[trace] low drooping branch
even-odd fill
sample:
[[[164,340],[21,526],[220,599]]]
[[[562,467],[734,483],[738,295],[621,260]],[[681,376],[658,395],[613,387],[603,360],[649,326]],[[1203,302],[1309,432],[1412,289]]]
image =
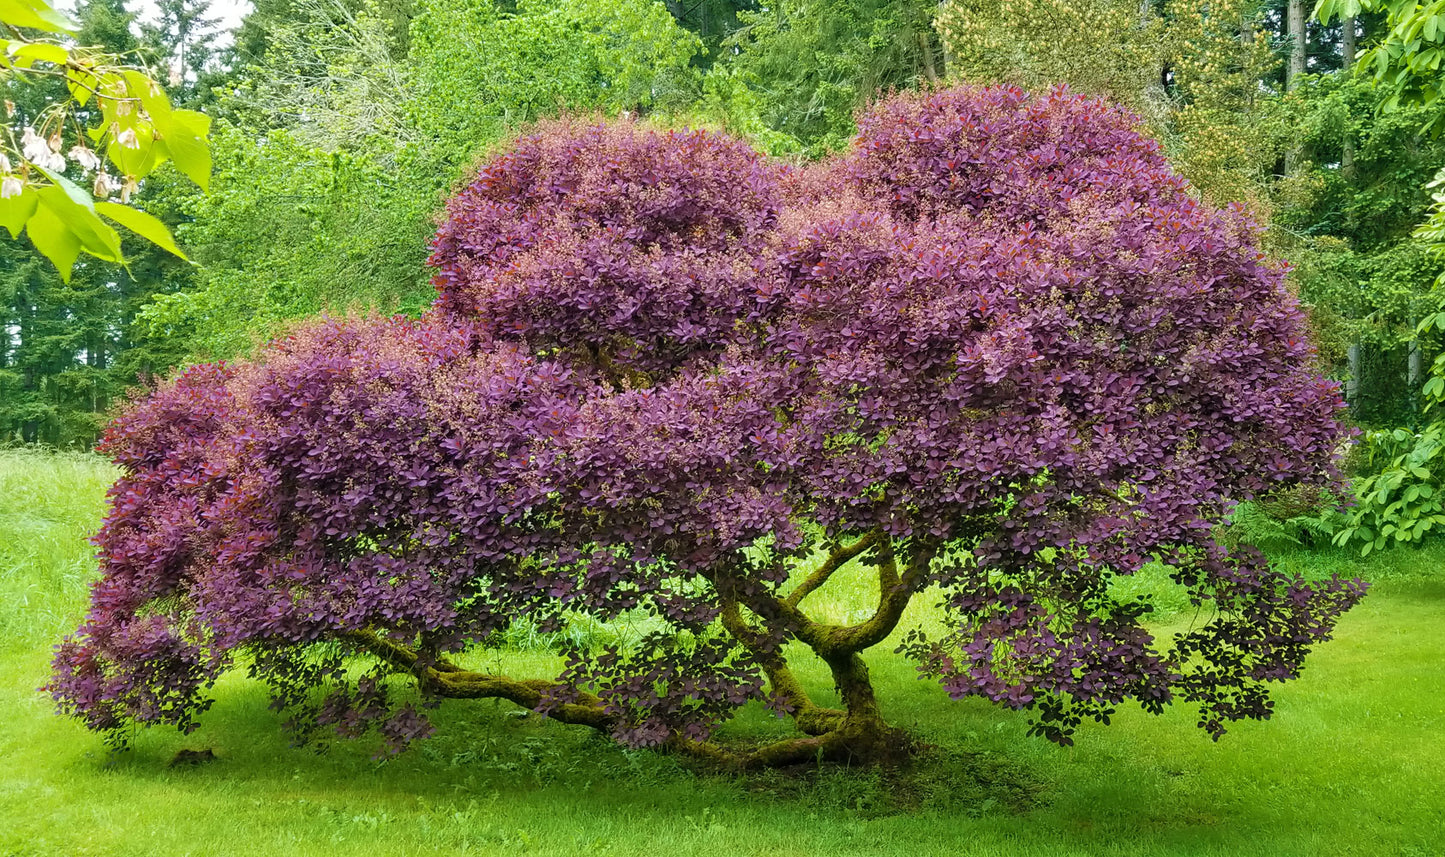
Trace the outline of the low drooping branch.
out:
[[[399,670],[412,674],[428,690],[443,698],[464,699],[502,698],[530,710],[539,710],[550,692],[563,692],[573,701],[546,706],[546,715],[560,722],[588,726],[609,732],[617,723],[617,715],[607,711],[601,700],[593,694],[576,692],[566,686],[543,679],[514,679],[466,670],[444,659],[437,659],[430,663],[421,656],[407,648],[370,632],[360,631],[346,635],[347,640]]]
[[[676,752],[723,766],[743,770],[753,770],[814,762],[819,760],[840,761],[858,754],[842,732],[834,731],[824,735],[801,738],[787,739],[763,746],[749,752],[735,752],[712,742],[699,742],[678,738],[668,742],[667,747]]]
[[[402,645],[370,631],[354,631],[343,635],[344,641],[348,641],[401,671],[416,674],[424,662],[421,655]],[[461,672],[462,668],[441,657],[435,657],[429,665],[433,671],[440,672]]]
[[[850,709],[846,712],[818,707],[810,700],[781,657],[770,658],[772,668],[768,673],[776,691],[799,709],[793,713],[798,726],[808,737],[784,739],[746,752],[735,751],[713,742],[695,741],[674,735],[665,745],[671,750],[727,767],[748,770],[826,760],[843,760],[874,755],[887,739],[887,729],[882,727],[862,660],[853,654],[846,661],[846,666],[833,668]],[[467,699],[500,698],[533,710],[540,708],[548,691],[565,689],[557,683],[541,679],[520,680],[470,671],[439,657],[430,661],[404,646],[368,631],[348,633],[344,639],[398,669],[413,675],[431,691],[444,698]],[[546,715],[560,722],[610,731],[618,722],[595,695],[566,689],[573,702],[549,706]],[[734,601],[724,620],[731,633],[757,634],[746,627]]]

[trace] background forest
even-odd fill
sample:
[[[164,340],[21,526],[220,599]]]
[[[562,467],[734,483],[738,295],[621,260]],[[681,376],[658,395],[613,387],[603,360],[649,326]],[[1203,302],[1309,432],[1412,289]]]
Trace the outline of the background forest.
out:
[[[533,120],[560,112],[645,115],[663,124],[720,126],[776,156],[811,160],[848,146],[855,111],[879,92],[954,82],[1009,82],[1036,89],[1061,83],[1120,102],[1134,111],[1201,195],[1215,204],[1242,203],[1265,228],[1265,249],[1293,265],[1292,280],[1313,321],[1323,372],[1344,382],[1355,420],[1371,430],[1360,455],[1364,473],[1388,473],[1430,460],[1439,446],[1420,405],[1436,344],[1417,324],[1440,308],[1432,286],[1445,267],[1427,220],[1432,177],[1445,165],[1445,144],[1429,132],[1433,110],[1376,84],[1374,66],[1360,71],[1356,59],[1391,34],[1384,13],[1363,11],[1322,25],[1299,0],[1228,0],[1203,5],[1160,0],[944,0],[691,0],[259,0],[233,35],[220,31],[208,0],[162,0],[152,22],[137,23],[137,0],[81,0],[77,41],[138,59],[159,72],[175,104],[211,114],[215,175],[207,194],[166,168],[145,181],[133,202],[170,224],[194,265],[138,240],[125,248],[126,267],[85,256],[67,283],[25,239],[0,241],[0,439],[65,448],[89,448],[119,396],[180,364],[240,355],[301,317],[363,309],[417,314],[432,298],[425,254],[442,201],[474,163]],[[60,94],[9,77],[0,83],[21,121]]]
[[[1434,301],[1430,289],[1443,264],[1412,231],[1428,214],[1430,178],[1445,164],[1445,145],[1425,132],[1424,107],[1379,112],[1381,93],[1353,69],[1356,56],[1387,30],[1378,15],[1292,28],[1300,3],[1230,0],[1214,4],[972,0],[670,1],[640,0],[260,0],[224,49],[207,0],[163,0],[158,23],[138,26],[136,0],[82,0],[78,41],[139,57],[164,71],[174,103],[211,113],[217,173],[205,195],[167,169],[146,182],[135,202],[173,226],[194,267],[152,246],[127,247],[128,270],[86,256],[67,285],[24,240],[0,242],[5,340],[0,340],[0,437],[61,447],[87,447],[96,439],[107,408],[126,388],[182,362],[231,357],[301,316],[365,307],[416,313],[431,297],[424,260],[440,201],[473,163],[527,122],[562,111],[645,114],[665,123],[722,126],[776,155],[810,159],[847,146],[856,109],[879,91],[957,80],[1045,87],[1058,82],[1119,101],[1138,113],[1181,171],[1212,203],[1242,202],[1266,225],[1269,252],[1291,261],[1299,294],[1311,309],[1326,373],[1346,381],[1357,419],[1370,426],[1413,426],[1425,364],[1413,331]],[[8,80],[17,110],[37,111],[54,93]]]

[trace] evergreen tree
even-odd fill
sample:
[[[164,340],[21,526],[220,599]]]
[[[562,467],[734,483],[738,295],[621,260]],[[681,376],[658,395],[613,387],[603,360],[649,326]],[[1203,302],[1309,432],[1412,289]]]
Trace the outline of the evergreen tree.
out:
[[[168,66],[167,84],[173,100],[179,104],[193,107],[211,101],[210,89],[224,79],[224,70],[216,43],[221,34],[218,26],[220,18],[212,14],[212,0],[157,0],[158,18],[156,23],[142,25],[143,38]]]
[[[708,50],[707,54],[699,58],[698,65],[709,68],[729,52],[722,44],[741,27],[740,13],[758,11],[760,4],[754,0],[665,0],[665,4],[679,24],[697,34],[703,41]]]
[[[117,54],[136,54],[141,46],[132,29],[138,16],[127,8],[126,0],[86,0],[76,11],[82,28],[77,35],[77,44],[100,45]]]

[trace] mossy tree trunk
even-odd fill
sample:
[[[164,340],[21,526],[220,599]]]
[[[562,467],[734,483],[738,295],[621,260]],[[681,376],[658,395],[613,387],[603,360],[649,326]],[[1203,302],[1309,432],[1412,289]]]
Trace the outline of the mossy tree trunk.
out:
[[[875,763],[906,753],[907,737],[883,718],[862,652],[885,640],[896,629],[910,600],[926,584],[926,571],[938,548],[933,543],[914,546],[901,567],[892,540],[876,531],[846,544],[835,544],[825,560],[785,596],[716,580],[722,593],[721,624],[734,640],[755,659],[768,679],[770,693],[791,718],[801,735],[746,752],[675,736],[666,745],[672,750],[738,768],[759,768],[822,760]],[[500,698],[533,710],[540,707],[551,691],[564,691],[570,702],[546,707],[549,718],[611,732],[618,720],[596,695],[576,692],[548,679],[522,680],[468,670],[443,657],[419,653],[375,634],[357,633],[346,637],[349,644],[378,658],[399,671],[412,674],[427,691],[443,698],[465,699]],[[836,625],[815,621],[802,609],[802,601],[826,584],[835,572],[856,559],[876,569],[880,594],[872,615],[855,625]],[[789,638],[803,644],[829,668],[842,708],[828,708],[816,705],[794,673],[782,646]]]

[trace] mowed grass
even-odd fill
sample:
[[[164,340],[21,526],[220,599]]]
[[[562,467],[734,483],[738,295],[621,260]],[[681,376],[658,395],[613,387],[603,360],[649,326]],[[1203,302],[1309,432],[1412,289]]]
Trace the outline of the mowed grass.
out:
[[[889,772],[824,768],[742,777],[711,773],[653,753],[625,751],[578,728],[559,726],[500,703],[452,703],[438,714],[438,735],[397,757],[377,761],[371,743],[334,743],[324,753],[290,747],[262,687],[234,674],[217,686],[217,704],[192,736],[157,730],[138,734],[134,749],[117,756],[75,722],[57,717],[37,687],[45,680],[50,646],[79,620],[93,567],[86,538],[103,512],[103,490],[115,472],[97,458],[0,453],[0,793],[0,855],[410,855],[414,854],[727,855],[1431,855],[1445,854],[1445,571],[1445,548],[1389,553],[1362,563],[1343,553],[1289,555],[1280,561],[1305,569],[1353,571],[1378,581],[1370,596],[1341,623],[1335,640],[1316,651],[1302,680],[1278,687],[1278,710],[1270,722],[1239,724],[1217,745],[1202,734],[1185,706],[1157,718],[1126,708],[1110,727],[1086,726],[1068,751],[1026,736],[1027,717],[973,701],[953,703],[884,645],[870,659],[887,714],[927,745],[913,770]],[[820,596],[819,608],[846,616],[868,592],[858,579]],[[508,668],[546,673],[553,656],[536,651],[480,654]],[[751,710],[728,730],[739,738],[784,731],[770,714]],[[213,748],[219,760],[195,767],[169,767],[181,748]],[[805,673],[822,696],[828,683],[815,668]]]

